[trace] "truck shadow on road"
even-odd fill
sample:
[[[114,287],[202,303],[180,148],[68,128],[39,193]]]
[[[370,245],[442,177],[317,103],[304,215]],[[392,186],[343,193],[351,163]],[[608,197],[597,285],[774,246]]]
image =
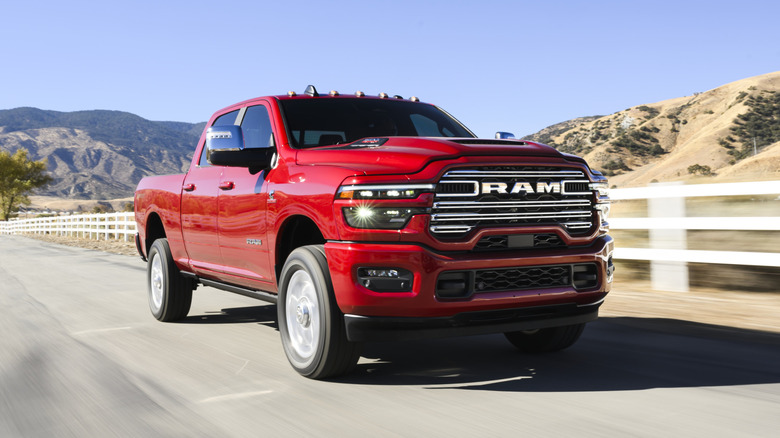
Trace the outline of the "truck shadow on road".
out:
[[[532,392],[618,391],[657,388],[745,385],[780,383],[780,334],[746,330],[667,319],[605,318],[589,324],[579,342],[569,349],[552,354],[530,355],[519,353],[500,335],[409,342],[367,344],[360,363],[354,373],[336,381],[347,384],[398,385],[420,386],[431,389],[455,389]]]
[[[277,321],[277,309],[275,305],[262,305],[258,306],[230,308],[225,308],[218,311],[211,311],[204,314],[196,315],[191,315],[177,323],[184,324],[238,324],[255,323],[276,329],[278,328]]]

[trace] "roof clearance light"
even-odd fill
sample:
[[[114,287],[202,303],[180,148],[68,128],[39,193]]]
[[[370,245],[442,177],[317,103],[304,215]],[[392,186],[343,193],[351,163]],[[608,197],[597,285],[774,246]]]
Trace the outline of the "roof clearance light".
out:
[[[364,97],[365,95],[366,94],[362,91],[358,91],[355,93],[356,97]]]
[[[379,97],[385,99],[389,97],[390,96],[386,93],[383,92],[379,94]]]
[[[402,101],[403,97],[399,95],[395,95],[392,97],[396,99],[401,99]]]
[[[287,95],[290,97],[293,97],[297,95],[298,94],[294,91],[288,91]]]
[[[335,90],[331,90],[329,94],[331,95],[329,96],[339,96],[339,92]]]
[[[421,100],[418,97],[414,96],[413,96],[409,99],[414,102],[418,102]]]

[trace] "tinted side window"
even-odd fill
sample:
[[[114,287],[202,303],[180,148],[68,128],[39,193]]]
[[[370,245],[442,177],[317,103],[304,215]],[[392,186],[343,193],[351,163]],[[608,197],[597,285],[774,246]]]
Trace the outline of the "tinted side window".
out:
[[[225,114],[217,118],[214,122],[212,126],[217,126],[234,125],[238,114],[239,110],[235,110]]]
[[[244,138],[244,143],[246,148],[267,148],[273,146],[271,122],[266,107],[262,105],[247,108],[241,125]]]
[[[238,114],[239,110],[235,110],[221,116],[217,118],[211,126],[217,126],[234,125]],[[204,167],[211,166],[206,157],[208,153],[204,145],[198,164],[199,166]]]

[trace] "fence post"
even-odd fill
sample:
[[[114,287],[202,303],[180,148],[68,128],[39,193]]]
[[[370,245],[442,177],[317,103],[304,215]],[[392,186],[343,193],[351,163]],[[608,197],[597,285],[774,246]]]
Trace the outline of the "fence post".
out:
[[[651,261],[651,283],[653,289],[658,290],[689,292],[689,275],[687,262],[663,261]],[[650,248],[657,249],[670,249],[687,250],[687,231],[683,229],[650,229],[649,234],[649,240]],[[676,218],[686,217],[685,197],[664,197],[648,199],[648,217],[653,218],[669,217]],[[655,185],[673,186],[683,184],[679,182],[661,183]],[[673,194],[671,186],[669,192]]]

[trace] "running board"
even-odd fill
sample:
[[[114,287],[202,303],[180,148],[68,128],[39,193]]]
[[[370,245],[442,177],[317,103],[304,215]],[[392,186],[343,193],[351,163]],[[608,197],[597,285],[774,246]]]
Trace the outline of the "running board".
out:
[[[275,304],[277,303],[277,295],[245,288],[213,280],[205,279],[189,273],[182,272],[182,274],[204,285],[216,288],[225,291],[241,295]]]

